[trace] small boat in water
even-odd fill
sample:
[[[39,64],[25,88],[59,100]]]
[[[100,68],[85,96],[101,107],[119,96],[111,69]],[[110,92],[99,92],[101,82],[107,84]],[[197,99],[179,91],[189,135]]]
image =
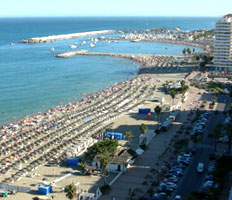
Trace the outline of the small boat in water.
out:
[[[131,42],[140,42],[142,40],[138,39],[134,39],[136,40],[131,40]]]
[[[51,50],[49,51],[54,52],[55,49],[53,47],[49,49]]]
[[[82,45],[86,44],[86,41],[85,40],[81,42],[80,45]]]
[[[74,49],[78,47],[75,45],[69,45],[69,48]]]
[[[90,47],[93,48],[95,45],[92,43],[90,43]]]
[[[10,43],[11,46],[15,44],[14,43]]]

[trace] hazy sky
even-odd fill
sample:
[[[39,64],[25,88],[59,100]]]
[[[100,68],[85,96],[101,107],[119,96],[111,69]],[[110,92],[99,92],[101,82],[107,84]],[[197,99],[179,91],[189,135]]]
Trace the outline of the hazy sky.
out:
[[[17,16],[21,17],[36,16],[221,16],[232,12],[232,0],[0,0],[0,17],[13,17]]]

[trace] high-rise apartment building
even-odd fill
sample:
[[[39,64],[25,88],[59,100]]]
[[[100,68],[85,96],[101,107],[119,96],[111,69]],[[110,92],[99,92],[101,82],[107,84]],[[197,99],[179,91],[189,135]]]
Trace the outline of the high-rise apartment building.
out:
[[[232,69],[232,14],[228,14],[223,17],[218,21],[216,23],[215,35],[214,54],[214,66],[219,69],[228,69],[230,72]]]

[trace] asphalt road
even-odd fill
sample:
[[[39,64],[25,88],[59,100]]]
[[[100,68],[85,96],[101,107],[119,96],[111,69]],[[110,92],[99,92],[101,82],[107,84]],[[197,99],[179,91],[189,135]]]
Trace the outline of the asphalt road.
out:
[[[223,113],[224,109],[226,109],[228,103],[229,97],[225,95],[218,95],[217,103],[218,102],[216,109],[218,112],[218,114],[214,113],[211,116],[205,128],[203,137],[201,143],[197,145],[197,151],[192,158],[192,159],[189,165],[186,169],[184,173],[182,178],[179,183],[176,191],[173,195],[173,196],[177,195],[177,194],[182,196],[182,198],[183,198],[187,197],[190,193],[194,192],[198,192],[202,189],[201,188],[204,183],[205,175],[207,172],[208,165],[210,164],[209,156],[213,151],[214,153],[214,139],[208,137],[208,133],[212,131],[215,125],[219,123],[223,123],[224,120],[226,116]],[[204,164],[205,168],[204,173],[201,174],[197,173],[197,166],[199,162],[205,163]]]

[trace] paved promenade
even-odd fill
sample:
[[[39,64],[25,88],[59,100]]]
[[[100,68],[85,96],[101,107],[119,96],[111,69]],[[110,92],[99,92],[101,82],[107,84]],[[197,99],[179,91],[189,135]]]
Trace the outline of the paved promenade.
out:
[[[189,96],[185,103],[181,108],[181,112],[175,123],[173,124],[167,132],[162,132],[153,138],[149,145],[149,148],[145,151],[143,155],[139,157],[133,165],[111,186],[112,190],[110,194],[102,196],[99,200],[111,200],[114,196],[116,200],[125,200],[129,199],[129,189],[130,187],[132,192],[136,188],[142,189],[144,193],[148,188],[146,184],[145,187],[142,183],[146,180],[149,180],[144,178],[149,173],[152,168],[155,168],[155,164],[159,161],[157,157],[163,153],[170,141],[181,126],[183,124],[188,125],[188,115],[191,109],[192,109],[197,105],[191,102],[196,102],[200,99],[201,95],[198,94],[198,89],[191,87],[189,91]]]
[[[110,194],[102,196],[100,199],[103,200],[109,200],[113,198],[111,197],[114,197],[118,200],[125,200],[129,198],[128,192],[130,187],[132,192],[135,188],[138,188],[143,189],[144,186],[142,184],[145,179],[145,177],[149,172],[151,169],[155,167],[155,164],[158,160],[159,155],[161,155],[167,146],[174,135],[176,131],[178,131],[181,125],[180,121],[186,121],[188,112],[183,112],[179,117],[176,124],[171,127],[168,132],[163,132],[154,137],[150,143],[149,146],[148,150],[145,151],[143,155],[138,158],[134,164],[112,185],[112,190]]]

